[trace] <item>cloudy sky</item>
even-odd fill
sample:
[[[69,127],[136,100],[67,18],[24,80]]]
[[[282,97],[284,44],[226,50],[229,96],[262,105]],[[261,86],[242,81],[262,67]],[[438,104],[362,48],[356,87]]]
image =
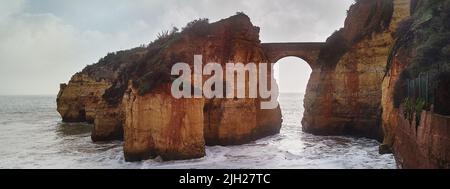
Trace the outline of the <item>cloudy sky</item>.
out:
[[[136,0],[130,1],[114,0],[0,0],[0,95],[33,94],[49,94],[56,95],[59,89],[59,83],[67,82],[71,76],[88,64],[94,63],[108,52],[135,47],[152,41],[160,31],[169,29],[175,26],[180,28],[193,19],[202,18],[209,18],[212,22],[234,15],[237,11],[242,11],[249,15],[254,24],[261,27],[260,37],[263,42],[316,41],[323,41],[335,30],[343,26],[346,11],[354,0],[217,0]],[[279,69],[280,75],[284,75],[288,78],[299,78],[292,83],[281,81],[281,91],[286,92],[303,91],[309,75],[307,66],[301,64],[302,60],[295,58],[287,58],[280,61],[287,63]],[[289,73],[288,70],[303,70],[299,73]]]

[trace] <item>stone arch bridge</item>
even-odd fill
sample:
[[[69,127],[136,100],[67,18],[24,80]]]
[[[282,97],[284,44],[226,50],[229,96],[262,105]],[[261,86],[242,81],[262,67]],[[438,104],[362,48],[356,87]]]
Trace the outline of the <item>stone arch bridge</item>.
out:
[[[325,43],[321,42],[287,42],[285,43],[262,43],[262,47],[270,63],[275,63],[279,60],[285,57],[289,56],[293,56],[298,57],[304,60],[314,69],[317,65],[317,61],[320,51]]]

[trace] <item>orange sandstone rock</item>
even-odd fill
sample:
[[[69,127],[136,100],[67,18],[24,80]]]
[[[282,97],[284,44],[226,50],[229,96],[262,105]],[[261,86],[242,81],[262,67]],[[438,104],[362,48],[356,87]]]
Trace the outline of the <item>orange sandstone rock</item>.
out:
[[[345,24],[345,27],[331,36],[322,50],[317,63],[320,67],[313,70],[308,85],[304,101],[305,111],[302,122],[303,130],[314,134],[331,135],[348,135],[368,137],[381,140],[383,134],[380,126],[381,106],[381,86],[390,49],[394,42],[392,35],[399,21],[408,16],[405,12],[409,9],[408,0],[381,1],[364,0],[358,2],[350,8]],[[345,49],[340,51],[335,49]]]
[[[181,32],[172,33],[157,40],[147,47],[134,49],[111,54],[104,58],[98,63],[87,67],[79,74],[84,76],[83,85],[77,78],[73,78],[68,85],[63,86],[58,97],[58,109],[62,116],[64,121],[85,121],[80,116],[80,110],[88,110],[89,119],[95,123],[91,138],[95,141],[116,139],[121,138],[123,132],[125,157],[127,161],[135,161],[160,156],[165,160],[198,158],[205,155],[204,145],[227,145],[240,144],[278,133],[281,126],[281,112],[279,107],[272,110],[261,110],[259,102],[266,99],[174,99],[170,93],[170,66],[176,63],[185,62],[192,66],[194,55],[199,54],[203,55],[203,63],[216,62],[223,65],[229,62],[242,63],[268,63],[267,58],[259,40],[259,28],[252,25],[249,18],[243,14],[238,14],[229,18],[209,24],[201,20],[190,24]],[[209,76],[204,76],[202,81],[206,81]],[[82,100],[85,96],[89,96],[89,100]]]

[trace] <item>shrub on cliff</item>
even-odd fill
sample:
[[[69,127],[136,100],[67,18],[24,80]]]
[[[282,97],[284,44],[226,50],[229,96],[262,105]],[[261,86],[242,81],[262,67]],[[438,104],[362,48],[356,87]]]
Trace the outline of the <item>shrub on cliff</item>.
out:
[[[392,0],[357,0],[355,4],[351,6],[347,13],[348,15],[345,23],[345,27],[333,33],[327,40],[319,55],[318,64],[326,67],[333,68],[344,54],[350,50],[350,47],[364,39],[369,38],[375,33],[383,31],[388,28],[392,18],[393,10],[393,4]],[[371,5],[369,6],[361,6],[363,5]]]
[[[137,88],[140,95],[143,95],[151,91],[162,84],[170,82],[174,79],[170,72],[170,64],[178,61],[179,57],[173,57],[173,55],[168,55],[164,50],[169,47],[175,42],[181,38],[181,35],[185,34],[193,36],[200,37],[207,35],[210,31],[209,19],[204,18],[202,19],[198,19],[188,23],[185,27],[183,27],[180,33],[176,27],[171,32],[165,31],[161,32],[158,36],[159,38],[149,45],[146,57],[136,64],[132,69],[134,74],[133,86]]]
[[[422,111],[427,109],[428,107],[429,109],[429,104],[427,104],[425,100],[421,98],[415,98],[417,99],[411,98],[406,98],[403,103],[402,105],[404,113],[404,117],[408,119],[411,123],[412,122],[414,118],[416,122],[416,126],[420,124],[421,116]]]
[[[190,22],[184,27],[182,28],[182,32],[185,33],[198,36],[203,36],[207,35],[210,31],[209,19],[205,18],[201,18]]]
[[[400,79],[396,85],[400,87],[394,92],[394,102],[398,102],[401,98],[407,100],[407,97],[414,98],[418,97],[423,98],[424,93],[428,101],[434,104],[435,113],[446,115],[450,115],[450,110],[444,107],[450,107],[450,101],[441,99],[448,97],[450,92],[448,88],[449,84],[447,75],[450,70],[450,1],[434,0],[427,1],[414,1],[412,8],[412,16],[408,19],[400,23],[395,36],[396,42],[389,56],[387,67],[388,70],[394,57],[400,60],[399,63],[405,63],[409,65],[401,74]],[[425,87],[425,91],[418,94],[408,95],[404,92],[406,89],[405,84],[414,80],[422,80],[420,76],[426,76]],[[409,90],[422,91],[421,85],[408,86]]]
[[[150,43],[148,47],[150,49],[161,48],[165,48],[169,46],[170,46],[170,44],[178,39],[180,35],[179,30],[177,27],[173,27],[171,31],[167,30],[164,30],[157,34],[157,39]]]
[[[448,63],[446,59],[443,58],[445,51],[442,49],[449,44],[450,40],[450,32],[441,33],[437,33],[425,32],[426,33],[430,33],[427,39],[421,44],[416,47],[416,55],[413,60],[414,63],[409,70],[414,75],[418,75],[421,71],[429,68],[434,64],[444,63]]]
[[[160,60],[154,60],[154,62],[149,62],[150,65],[151,63],[151,68],[142,73],[137,79],[133,80],[133,84],[138,90],[139,95],[143,95],[149,92],[164,83],[170,82],[172,81],[172,77],[170,74],[170,70],[167,64],[165,64]]]
[[[124,93],[128,87],[128,81],[132,80],[133,87],[137,88],[140,94],[145,94],[162,83],[170,81],[170,71],[168,68],[169,65],[165,64],[163,51],[168,47],[179,39],[180,39],[180,33],[177,28],[174,27],[171,31],[163,31],[158,34],[157,38],[146,47],[144,48],[145,52],[137,58],[132,59],[133,61],[124,65],[120,65],[122,69],[115,71],[118,73],[110,75],[116,75],[118,76],[111,87],[105,91],[103,98],[110,104],[115,105],[119,103]],[[115,67],[114,62],[111,58],[107,56],[108,57],[98,63],[93,67],[98,67],[102,64],[108,64],[105,68]],[[115,53],[114,57],[121,59],[127,58],[126,54],[120,53]]]
[[[115,73],[121,72],[125,68],[142,57],[143,54],[147,51],[145,46],[140,46],[142,47],[137,47],[132,49],[113,52],[108,53],[105,57],[101,58],[97,63],[86,66],[81,72],[84,73],[94,78],[98,81],[104,79],[110,81],[117,79],[116,77],[120,75]]]
[[[325,45],[324,46],[320,52],[318,60],[319,65],[323,65],[325,69],[326,68],[333,68],[338,62],[343,55],[350,49],[350,45],[344,37],[343,34],[343,30],[338,30],[333,33],[326,41]]]

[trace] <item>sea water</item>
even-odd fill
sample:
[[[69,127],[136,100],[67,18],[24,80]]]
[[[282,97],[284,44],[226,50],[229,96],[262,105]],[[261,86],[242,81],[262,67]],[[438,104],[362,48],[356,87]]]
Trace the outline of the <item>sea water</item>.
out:
[[[378,150],[378,142],[370,139],[339,136],[316,136],[302,132],[301,127],[301,121],[303,113],[303,94],[281,94],[279,99],[283,116],[283,126],[279,134],[261,139],[244,145],[232,146],[206,146],[206,156],[199,159],[176,161],[162,161],[158,158],[137,162],[125,162],[123,152],[122,141],[101,142],[93,143],[90,138],[92,125],[84,123],[63,123],[56,109],[55,96],[0,96],[0,168],[74,168],[79,169],[90,168],[108,168],[139,169],[166,168],[170,169],[183,168],[248,168],[252,169],[267,168],[300,168],[355,168],[386,169],[397,168],[392,154],[379,155]]]

